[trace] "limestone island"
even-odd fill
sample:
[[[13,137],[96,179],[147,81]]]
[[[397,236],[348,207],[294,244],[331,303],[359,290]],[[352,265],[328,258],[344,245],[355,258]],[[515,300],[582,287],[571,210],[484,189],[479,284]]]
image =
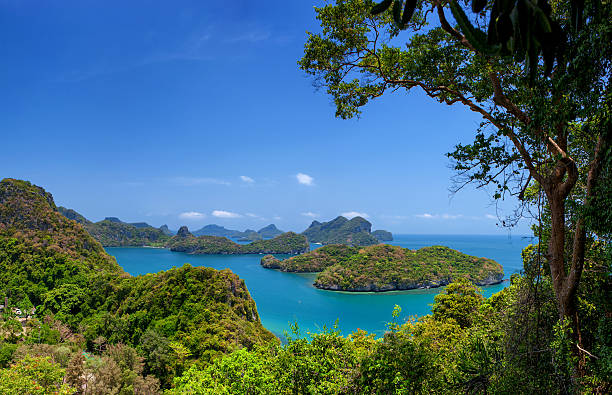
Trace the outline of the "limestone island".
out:
[[[309,244],[305,236],[291,232],[287,232],[267,240],[260,240],[247,244],[238,244],[225,237],[215,236],[201,236],[197,237],[190,233],[187,227],[183,226],[179,230],[176,236],[174,236],[166,243],[166,247],[172,251],[183,252],[191,254],[294,254],[301,254],[309,251]]]
[[[501,282],[504,275],[502,265],[490,259],[471,256],[443,246],[432,246],[414,250],[383,244],[364,247],[355,247],[344,245],[328,245],[308,253],[282,260],[277,259],[270,254],[263,257],[260,264],[265,268],[276,269],[287,272],[318,272],[314,285],[318,288],[337,291],[377,292],[426,288],[434,288],[446,285],[459,278],[467,278],[477,285],[493,285]]]
[[[309,242],[326,245],[331,244],[342,244],[364,246],[377,244],[383,241],[389,241],[394,240],[390,232],[382,230],[371,232],[372,224],[364,218],[357,216],[349,220],[343,216],[339,216],[328,222],[320,222],[315,220],[311,224],[302,234],[308,238]]]

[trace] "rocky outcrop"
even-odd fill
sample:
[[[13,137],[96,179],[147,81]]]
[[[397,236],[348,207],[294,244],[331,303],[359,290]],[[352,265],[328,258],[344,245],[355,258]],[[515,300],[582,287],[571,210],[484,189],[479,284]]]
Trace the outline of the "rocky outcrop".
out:
[[[349,220],[342,216],[339,216],[331,221],[325,222],[313,221],[309,227],[302,234],[308,237],[309,241],[313,243],[320,243],[325,245],[330,244],[343,244],[361,246],[365,246],[378,244],[379,240],[371,233],[371,223],[363,218],[358,216]]]
[[[186,226],[181,226],[178,231],[177,234],[177,236],[182,238],[189,237],[193,237],[193,236],[189,231],[188,227]]]
[[[280,265],[281,261],[273,256],[273,255],[268,254],[270,255],[266,255],[261,259],[260,263],[264,268],[273,269],[280,269],[281,267]]]
[[[393,239],[392,233],[384,230],[376,230],[371,233],[371,235],[375,237],[377,240],[382,242],[387,241],[392,241]]]

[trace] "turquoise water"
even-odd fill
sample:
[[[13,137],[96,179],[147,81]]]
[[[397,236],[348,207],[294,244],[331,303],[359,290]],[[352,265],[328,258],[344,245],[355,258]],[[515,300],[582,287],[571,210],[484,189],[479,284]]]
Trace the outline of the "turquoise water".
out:
[[[412,316],[429,314],[434,297],[441,289],[403,291],[383,293],[354,293],[319,290],[312,285],[315,275],[288,273],[262,268],[259,263],[262,255],[193,255],[152,248],[106,248],[108,252],[117,258],[118,263],[130,274],[137,275],[165,270],[188,263],[194,266],[206,266],[218,269],[228,268],[245,280],[247,286],[256,303],[263,325],[278,336],[289,330],[289,323],[297,322],[301,331],[319,331],[325,326],[331,328],[338,319],[339,328],[345,335],[359,328],[381,335],[386,329],[386,323],[390,321],[393,309],[396,304],[402,307],[402,319]],[[531,240],[518,236],[394,235],[395,239],[391,244],[413,249],[434,245],[444,245],[474,256],[491,258],[503,265],[506,278],[522,268],[520,252]],[[486,297],[508,285],[504,283],[482,288]]]

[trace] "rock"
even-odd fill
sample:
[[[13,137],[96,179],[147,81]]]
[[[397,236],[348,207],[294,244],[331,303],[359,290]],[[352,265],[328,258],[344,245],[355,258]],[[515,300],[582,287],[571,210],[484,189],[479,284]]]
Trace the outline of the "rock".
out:
[[[272,269],[280,269],[281,267],[281,261],[276,258],[272,255],[268,254],[270,255],[265,255],[261,260],[260,264],[265,268]]]
[[[177,233],[177,236],[180,237],[189,237],[193,236],[189,231],[187,226],[181,226]]]

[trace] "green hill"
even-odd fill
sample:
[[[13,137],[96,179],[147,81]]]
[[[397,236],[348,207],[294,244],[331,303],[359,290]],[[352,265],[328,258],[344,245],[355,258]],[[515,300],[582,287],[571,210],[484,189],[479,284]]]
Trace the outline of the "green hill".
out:
[[[170,237],[161,229],[155,228],[144,223],[132,224],[106,219],[95,223],[88,223],[84,225],[85,229],[97,240],[105,247],[134,246],[163,246]]]
[[[311,225],[302,234],[306,236],[311,243],[320,243],[325,245],[330,244],[343,244],[363,246],[378,244],[379,240],[371,233],[371,223],[363,218],[358,216],[349,220],[342,216],[339,216],[333,220],[328,222],[323,222],[313,221]]]
[[[190,233],[186,227],[182,227],[179,231],[177,235],[173,237],[166,243],[166,247],[174,251],[183,252],[193,254],[253,254],[258,253],[273,254],[297,254],[309,251],[309,244],[304,236],[289,232],[280,235],[272,239],[266,240],[260,240],[247,244],[239,244],[232,241],[225,237],[211,236],[201,236],[197,237]]]
[[[167,342],[178,342],[190,351],[192,360],[209,360],[219,354],[271,340],[275,337],[262,326],[255,305],[243,281],[229,270],[218,271],[210,268],[185,266],[158,273],[135,277],[128,275],[90,234],[78,222],[68,219],[58,211],[50,194],[26,181],[5,179],[0,182],[0,299],[9,298],[9,305],[29,309],[36,306],[36,316],[41,320],[47,316],[64,323],[69,330],[82,336],[87,348],[92,349],[94,340],[103,337],[109,344],[120,343],[138,347],[144,333],[151,333]]]
[[[467,278],[478,285],[488,285],[501,282],[503,275],[503,269],[498,263],[490,259],[474,257],[443,246],[426,247],[415,251],[396,246],[382,244],[360,248],[341,245],[329,245],[308,253],[281,261],[269,256],[262,258],[262,266],[289,272],[319,272],[314,284],[318,288],[331,290],[354,291],[389,291],[442,286],[460,278]]]
[[[63,207],[58,207],[58,211],[64,216],[77,222],[83,225],[86,230],[98,241],[105,247],[135,246],[163,246],[166,241],[170,238],[171,232],[165,227],[155,228],[144,222],[126,223],[115,217],[108,217],[101,221],[95,223],[88,220],[85,217],[74,210]]]

